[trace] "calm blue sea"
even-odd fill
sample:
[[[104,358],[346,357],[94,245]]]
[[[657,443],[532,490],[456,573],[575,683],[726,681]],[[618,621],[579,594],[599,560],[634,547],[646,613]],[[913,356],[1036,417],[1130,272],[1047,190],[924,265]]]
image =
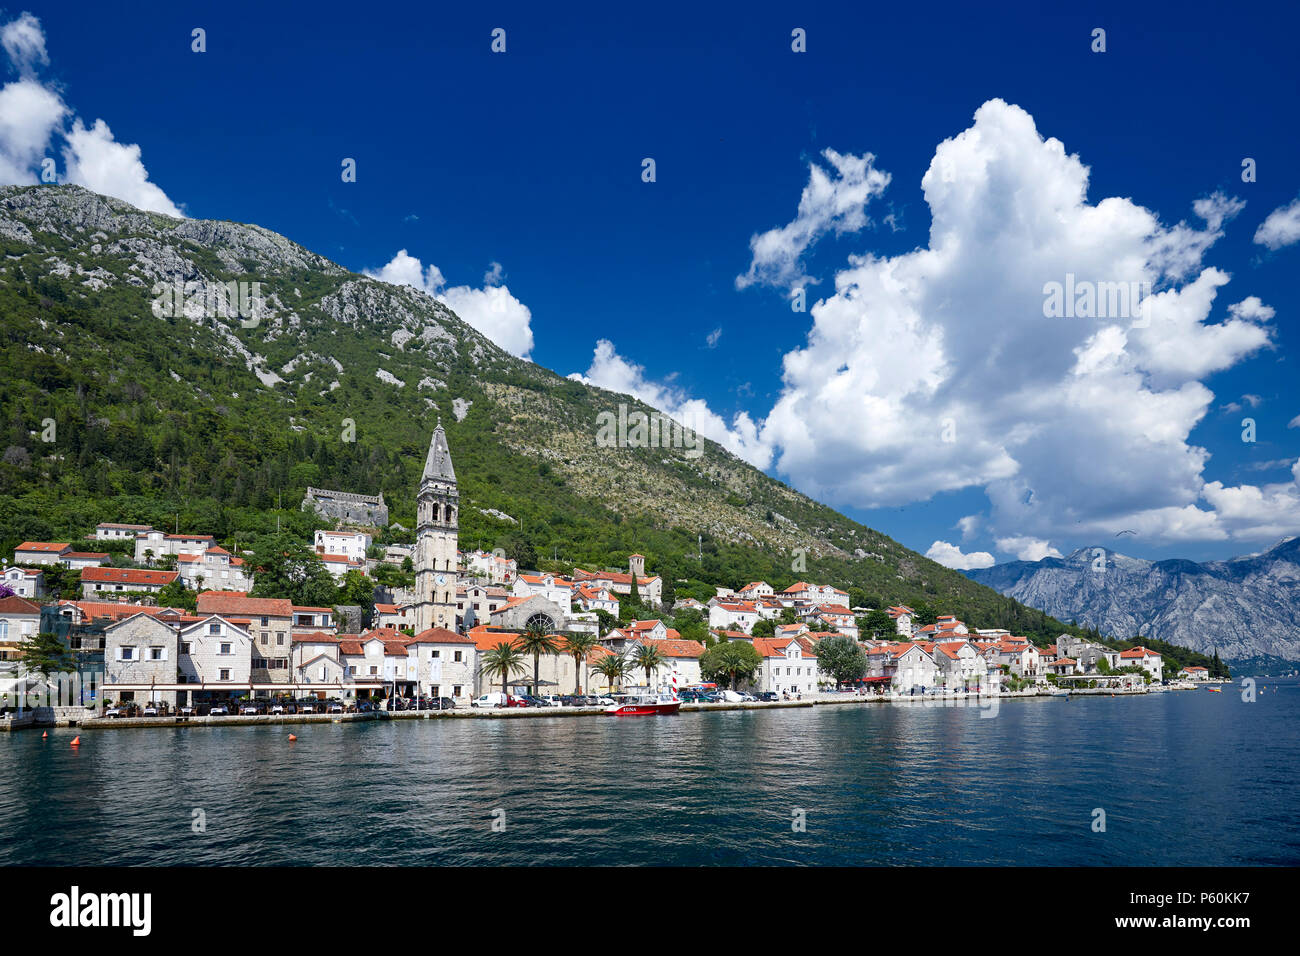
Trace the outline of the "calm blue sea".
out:
[[[752,712],[689,713],[667,718],[401,721],[311,726],[84,731],[80,749],[68,746],[74,730],[0,734],[0,864],[530,865],[535,864],[1300,865],[1300,684],[1266,678],[1255,703],[1244,703],[1237,687],[1118,698],[1039,699],[1005,702],[991,719],[974,710],[869,705]],[[1105,832],[1094,832],[1097,809],[1105,812]]]

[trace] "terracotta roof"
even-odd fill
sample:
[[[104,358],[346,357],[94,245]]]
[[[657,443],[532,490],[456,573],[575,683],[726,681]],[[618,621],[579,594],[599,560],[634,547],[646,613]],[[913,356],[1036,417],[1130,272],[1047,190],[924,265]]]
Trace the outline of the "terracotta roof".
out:
[[[663,656],[671,658],[699,658],[705,650],[704,645],[697,641],[680,639],[646,639],[642,642],[647,646],[656,647]]]
[[[151,586],[161,586],[177,581],[178,571],[154,571],[138,569],[93,567],[82,570],[81,579],[82,583],[115,583]]]
[[[27,551],[45,553],[59,553],[71,547],[69,543],[29,542],[24,542],[15,549],[17,551]]]
[[[40,606],[16,595],[0,598],[0,614],[40,614]]]
[[[253,616],[281,617],[292,618],[293,606],[290,600],[286,599],[248,597],[246,592],[220,591],[206,591],[198,594],[197,609],[200,614],[245,614]]]
[[[454,632],[444,628],[430,628],[413,637],[406,640],[406,644],[475,644],[474,639]]]
[[[338,638],[334,635],[323,632],[317,631],[304,634],[295,634],[291,635],[291,643],[338,643]]]

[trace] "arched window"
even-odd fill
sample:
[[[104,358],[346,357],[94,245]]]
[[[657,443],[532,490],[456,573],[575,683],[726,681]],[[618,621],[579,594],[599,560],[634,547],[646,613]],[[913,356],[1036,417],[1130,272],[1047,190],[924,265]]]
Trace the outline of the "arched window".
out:
[[[548,633],[554,632],[557,629],[555,623],[551,616],[543,613],[536,613],[529,617],[525,625],[525,629],[530,629],[536,626]]]

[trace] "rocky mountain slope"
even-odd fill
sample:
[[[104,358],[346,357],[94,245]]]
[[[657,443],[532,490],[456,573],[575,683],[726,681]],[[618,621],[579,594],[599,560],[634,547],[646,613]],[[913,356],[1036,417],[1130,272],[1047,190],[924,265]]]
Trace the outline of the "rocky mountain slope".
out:
[[[648,567],[698,593],[709,582],[738,586],[760,576],[781,587],[807,576],[858,588],[860,600],[910,603],[1048,639],[1061,624],[983,587],[773,480],[709,441],[698,458],[674,448],[601,448],[596,441],[598,415],[625,402],[634,410],[651,411],[632,399],[574,382],[507,354],[427,294],[355,274],[267,229],[227,222],[171,219],[71,186],[0,187],[0,400],[7,434],[0,441],[0,548],[24,539],[61,540],[83,534],[101,520],[145,522],[216,534],[223,543],[241,545],[279,527],[309,534],[297,505],[308,485],[386,495],[393,521],[412,529],[419,467],[436,418],[446,425],[462,487],[461,545],[506,548],[527,566],[619,565],[632,550],[647,554]],[[258,284],[260,309],[214,295],[227,283]]]
[[[1222,658],[1242,668],[1292,669],[1300,656],[1300,539],[1291,538],[1260,554],[1200,564],[1183,560],[1150,561],[1128,557],[1108,549],[1083,548],[1062,559],[1049,558],[1036,562],[1015,562],[967,572],[970,578],[1060,618],[1096,627],[1119,638],[1153,637],[1210,654],[1216,647]]]

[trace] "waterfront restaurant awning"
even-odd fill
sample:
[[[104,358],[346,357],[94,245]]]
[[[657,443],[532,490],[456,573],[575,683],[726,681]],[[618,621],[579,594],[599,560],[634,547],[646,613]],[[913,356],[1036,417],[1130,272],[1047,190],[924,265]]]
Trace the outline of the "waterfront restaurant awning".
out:
[[[513,687],[534,686],[558,686],[558,682],[555,682],[540,678],[535,680],[528,678],[509,682],[509,686]]]
[[[860,678],[855,681],[858,683],[884,683],[893,680],[892,676],[877,676],[871,677]]]

